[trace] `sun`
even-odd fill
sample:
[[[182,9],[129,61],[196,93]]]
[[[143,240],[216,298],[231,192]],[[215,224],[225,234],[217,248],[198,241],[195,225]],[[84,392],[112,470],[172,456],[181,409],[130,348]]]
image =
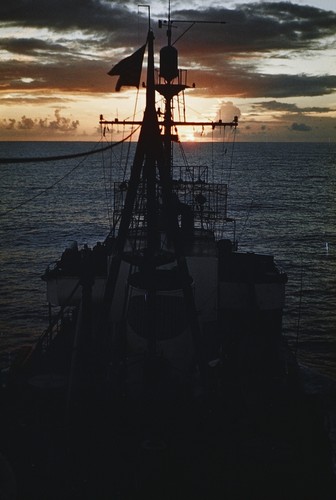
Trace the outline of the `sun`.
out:
[[[195,136],[193,130],[185,130],[181,135],[182,140],[185,142],[195,142]]]

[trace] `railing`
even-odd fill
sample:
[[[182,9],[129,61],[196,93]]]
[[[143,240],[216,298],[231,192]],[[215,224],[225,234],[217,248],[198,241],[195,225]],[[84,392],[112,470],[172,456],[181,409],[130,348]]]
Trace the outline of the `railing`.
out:
[[[206,226],[210,229],[215,230],[217,225],[223,223],[227,218],[227,185],[223,183],[208,183],[208,167],[204,165],[198,166],[174,166],[172,171],[173,177],[173,191],[180,203],[188,206],[192,211],[196,227],[200,224]],[[145,182],[141,182],[138,187],[137,193],[137,197],[132,216],[131,228],[135,228],[145,224],[146,218],[146,187]],[[113,198],[113,220],[114,228],[118,226],[124,206],[127,190],[127,182],[114,183]],[[162,200],[161,186],[158,183],[156,197],[158,201],[158,215],[160,207],[160,200]]]
[[[66,317],[68,317],[70,322],[72,319],[73,306],[69,305],[72,298],[80,285],[80,281],[78,281],[76,285],[66,301],[64,305],[62,305],[56,316],[51,320],[48,327],[42,334],[38,340],[36,345],[36,349],[41,350],[39,351],[44,352],[47,350],[55,336],[59,333],[61,324],[64,323]]]

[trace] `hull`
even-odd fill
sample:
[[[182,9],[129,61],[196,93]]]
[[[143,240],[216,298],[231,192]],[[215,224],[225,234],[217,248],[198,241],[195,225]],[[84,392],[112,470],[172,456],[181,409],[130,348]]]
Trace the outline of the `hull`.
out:
[[[45,279],[47,284],[47,301],[53,306],[61,306],[65,305],[74,306],[78,306],[82,297],[82,290],[81,286],[78,286],[79,282],[79,276],[65,276],[60,274],[60,275],[53,277],[48,277]],[[94,283],[92,289],[92,299],[94,303],[101,303],[103,299],[106,283],[106,277],[95,277]]]
[[[221,282],[219,291],[220,297],[219,309],[224,309],[246,311],[251,310],[252,307],[262,311],[282,310],[285,304],[285,285],[282,283],[259,283],[255,284],[226,282]]]

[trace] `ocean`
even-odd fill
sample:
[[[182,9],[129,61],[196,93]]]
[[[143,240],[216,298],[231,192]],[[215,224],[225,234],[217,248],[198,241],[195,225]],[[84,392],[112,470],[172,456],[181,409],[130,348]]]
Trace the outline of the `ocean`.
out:
[[[187,143],[183,149],[193,163],[200,162],[214,168],[213,180],[228,182],[228,215],[236,219],[236,235],[240,249],[274,255],[278,264],[288,275],[287,293],[283,324],[285,335],[307,374],[316,373],[319,377],[317,384],[336,383],[336,143],[242,143],[236,142],[235,146],[225,146],[221,143]],[[59,259],[64,248],[74,241],[91,245],[103,240],[110,229],[111,207],[110,183],[123,178],[119,160],[127,157],[127,146],[120,154],[114,150],[82,158],[48,162],[0,164],[0,253],[1,271],[0,368],[8,366],[16,352],[22,345],[30,344],[42,334],[48,323],[48,310],[44,283],[40,277],[47,267]],[[101,146],[93,143],[73,142],[0,142],[0,157],[41,157],[89,151]],[[108,167],[112,159],[112,170]]]

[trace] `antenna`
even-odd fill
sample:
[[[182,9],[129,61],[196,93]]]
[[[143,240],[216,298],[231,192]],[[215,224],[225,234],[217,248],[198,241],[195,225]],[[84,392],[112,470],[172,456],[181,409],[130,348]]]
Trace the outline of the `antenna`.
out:
[[[159,28],[162,28],[163,25],[167,26],[168,45],[171,45],[171,33],[172,33],[171,29],[173,25],[173,23],[191,23],[189,27],[187,27],[183,33],[174,41],[172,45],[176,45],[174,44],[179,40],[196,24],[226,24],[226,21],[217,21],[195,20],[171,20],[170,17],[170,0],[169,0],[169,4],[168,21],[163,21],[159,20]]]
[[[148,27],[150,31],[151,28],[151,22],[150,9],[150,5],[146,4],[138,4],[138,8],[147,8],[148,10]]]

